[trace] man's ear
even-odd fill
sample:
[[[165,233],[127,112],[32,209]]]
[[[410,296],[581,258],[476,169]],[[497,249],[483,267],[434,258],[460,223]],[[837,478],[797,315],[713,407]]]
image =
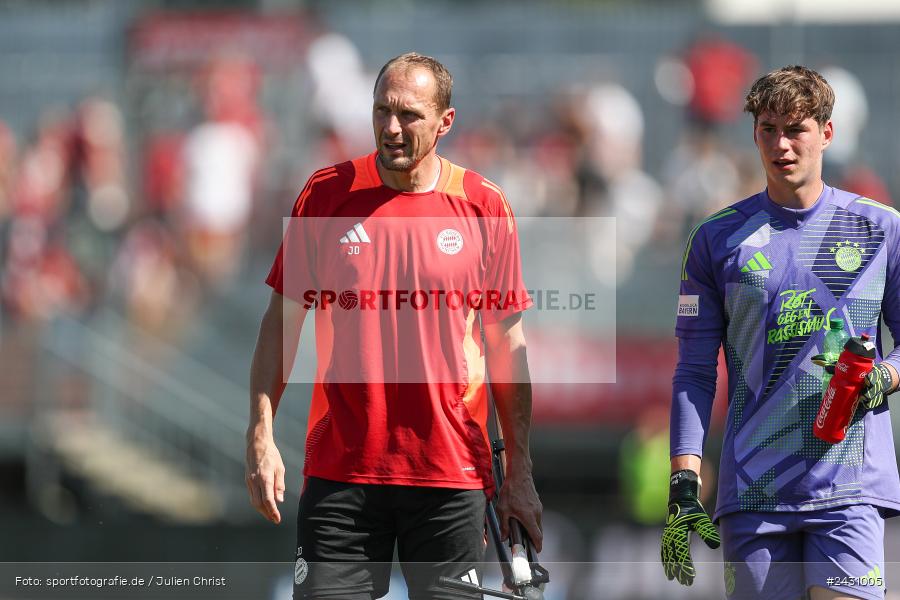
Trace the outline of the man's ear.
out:
[[[455,108],[451,107],[444,111],[441,117],[441,122],[437,132],[438,137],[441,137],[447,134],[451,130],[455,115]]]
[[[822,129],[823,137],[823,150],[829,146],[833,138],[834,134],[833,122],[830,120],[825,123]]]

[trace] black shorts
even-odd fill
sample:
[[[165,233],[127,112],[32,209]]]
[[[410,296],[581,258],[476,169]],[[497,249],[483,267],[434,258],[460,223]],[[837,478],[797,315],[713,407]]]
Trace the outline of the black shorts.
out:
[[[384,596],[388,590],[395,545],[411,600],[477,598],[481,596],[442,588],[437,585],[438,576],[469,579],[472,569],[480,582],[485,549],[484,520],[486,500],[484,491],[386,485],[352,484],[309,477],[299,502],[294,599],[340,598],[346,600],[368,600]]]

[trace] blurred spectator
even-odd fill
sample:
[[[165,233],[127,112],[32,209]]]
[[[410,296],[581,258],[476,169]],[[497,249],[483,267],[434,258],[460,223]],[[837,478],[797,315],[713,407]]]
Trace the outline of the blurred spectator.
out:
[[[143,152],[142,175],[143,198],[148,214],[169,221],[179,208],[184,192],[185,186],[184,182],[185,170],[184,159],[182,155],[185,133],[171,130],[154,133],[145,143]]]
[[[568,106],[563,104],[559,115],[560,125],[552,119],[542,122],[543,130],[532,130],[523,122],[535,107],[516,102],[504,102],[500,119],[485,119],[453,134],[447,155],[464,164],[469,164],[502,186],[518,217],[538,216],[572,216],[578,208],[579,191],[574,178],[574,172],[579,159],[578,137],[571,131],[573,125],[565,120],[568,114]]]
[[[12,199],[11,197],[16,166],[17,152],[17,146],[15,137],[11,129],[0,119],[0,224],[10,215],[12,208]]]
[[[832,120],[836,133],[824,157],[825,168],[842,171],[852,161],[858,158],[860,136],[868,118],[868,102],[864,88],[857,77],[845,69],[835,66],[828,66],[819,71],[833,88],[835,95],[835,101],[832,113]]]
[[[263,121],[256,99],[257,72],[254,65],[240,58],[230,57],[216,59],[203,79],[203,101],[206,120],[190,130],[184,145],[183,154],[185,165],[185,198],[183,216],[189,255],[193,264],[206,283],[216,286],[229,282],[238,269],[244,245],[246,230],[253,202],[256,177],[261,155]]]
[[[0,295],[6,308],[13,316],[27,320],[45,321],[63,313],[79,313],[87,307],[90,298],[88,287],[76,263],[58,236],[50,238],[47,229],[38,217],[21,217],[13,220],[8,240],[8,251],[0,282]]]
[[[579,103],[579,110],[583,111],[584,141],[587,158],[587,167],[594,171],[600,179],[613,181],[623,173],[641,167],[641,150],[645,124],[643,112],[638,102],[631,93],[618,83],[608,82],[591,87]]]
[[[661,221],[666,225],[665,239],[677,239],[679,243],[683,243],[685,229],[691,228],[702,219],[730,203],[737,197],[740,182],[739,173],[729,151],[714,131],[709,129],[695,128],[687,131],[682,139],[664,163],[662,175],[668,199],[665,209],[667,217]]]
[[[757,59],[748,51],[718,34],[704,33],[697,37],[683,53],[683,68],[677,60],[667,61],[666,81],[661,81],[657,72],[657,85],[682,90],[687,103],[688,129],[664,163],[661,174],[667,194],[667,200],[657,233],[664,248],[680,244],[685,232],[706,216],[733,201],[741,185],[741,173],[735,163],[733,152],[719,136],[719,126],[733,122],[741,113],[742,99],[758,66]],[[668,81],[674,77],[679,81]]]
[[[707,33],[699,36],[687,49],[684,56],[684,61],[692,80],[692,92],[688,104],[689,116],[694,123],[701,127],[709,127],[732,122],[741,114],[742,100],[749,84],[758,68],[758,63],[754,56],[745,49],[717,34]]]
[[[120,108],[111,100],[97,96],[88,96],[77,106],[72,123],[72,149],[71,176],[67,194],[70,200],[64,219],[66,247],[77,264],[89,287],[92,304],[99,302],[105,292],[108,269],[121,233],[134,209],[128,181],[126,139],[123,116]]]
[[[860,138],[868,120],[869,105],[865,90],[859,79],[852,72],[837,66],[828,66],[819,71],[835,91],[835,102],[832,113],[832,120],[837,133],[824,156],[823,173],[827,182],[841,188],[876,200],[891,205],[892,201],[887,185],[875,171],[860,162],[861,156]]]
[[[321,35],[310,44],[307,52],[306,63],[314,88],[312,103],[313,112],[329,143],[330,156],[320,156],[321,165],[313,165],[314,169],[334,162],[339,162],[370,151],[372,143],[372,98],[375,76],[366,72],[357,48],[347,37],[335,32],[328,32]]]
[[[68,208],[69,197],[70,171],[73,157],[71,138],[71,121],[67,112],[56,110],[44,112],[41,118],[34,141],[26,146],[23,152],[13,191],[12,203],[14,216],[34,216],[44,223],[50,223],[64,215]]]
[[[111,271],[112,286],[124,299],[126,313],[131,321],[146,330],[164,336],[177,332],[196,306],[199,299],[198,282],[180,263],[177,246],[171,232],[156,220],[146,219],[133,226],[129,231],[121,247]]]
[[[74,159],[78,183],[84,188],[87,215],[98,230],[105,232],[117,230],[123,226],[131,210],[131,203],[126,184],[126,159],[123,117],[118,106],[107,100],[95,97],[89,97],[81,103],[77,112],[74,129]]]
[[[662,202],[662,190],[653,178],[641,169],[644,126],[643,112],[635,98],[623,87],[616,83],[604,83],[593,87],[580,99],[577,95],[571,107],[573,121],[579,122],[582,135],[583,158],[577,175],[581,194],[578,215],[596,217],[615,217],[617,227],[616,244],[604,239],[595,240],[591,259],[598,277],[606,276],[610,271],[606,266],[614,261],[616,282],[607,282],[622,284],[632,276],[636,253],[650,240]]]
[[[44,321],[62,313],[79,313],[87,309],[92,298],[91,289],[69,248],[63,227],[64,219],[71,209],[72,174],[76,158],[74,147],[74,125],[69,113],[62,110],[47,110],[41,117],[34,140],[24,147],[17,171],[6,171],[4,175],[11,182],[8,229],[5,236],[3,262],[0,278],[0,298],[5,309],[12,317],[32,321]]]

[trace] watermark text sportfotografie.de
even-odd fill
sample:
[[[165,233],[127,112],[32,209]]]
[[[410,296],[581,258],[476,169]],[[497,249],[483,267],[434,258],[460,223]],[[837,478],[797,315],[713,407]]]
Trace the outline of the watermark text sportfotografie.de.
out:
[[[438,289],[422,290],[380,289],[340,290],[321,290],[306,290],[302,295],[304,308],[326,310],[334,306],[344,310],[462,310],[503,310],[520,307],[530,298],[537,310],[555,311],[578,310],[592,311],[597,310],[597,293],[567,292],[555,289],[516,290],[442,290]]]

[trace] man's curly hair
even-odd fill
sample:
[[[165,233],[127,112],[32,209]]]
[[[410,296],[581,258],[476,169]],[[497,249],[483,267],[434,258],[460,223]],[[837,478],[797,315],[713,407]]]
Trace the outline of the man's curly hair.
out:
[[[834,91],[828,83],[818,72],[803,66],[791,65],[771,72],[757,80],[751,88],[747,96],[744,111],[753,115],[755,123],[760,115],[767,112],[778,115],[784,115],[799,121],[809,117],[815,119],[820,126],[824,126],[830,119],[835,99]]]

